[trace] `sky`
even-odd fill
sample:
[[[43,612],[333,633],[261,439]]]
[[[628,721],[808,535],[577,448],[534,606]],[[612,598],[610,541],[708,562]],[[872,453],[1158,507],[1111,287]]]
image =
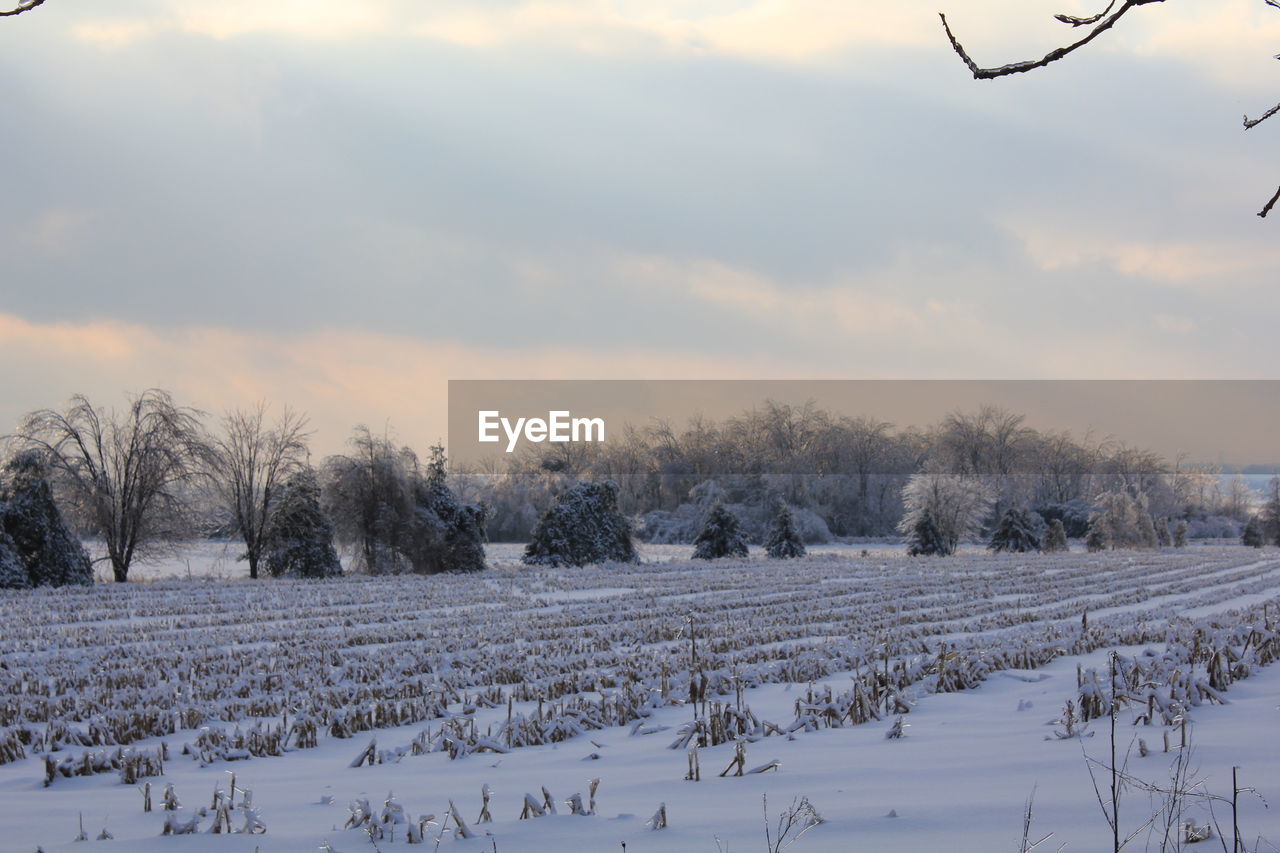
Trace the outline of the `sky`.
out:
[[[0,24],[0,427],[79,392],[106,406],[154,385],[213,415],[263,399],[309,413],[317,453],[338,452],[356,422],[387,430],[420,449],[445,434],[446,380],[545,378],[1278,378],[1280,219],[1254,216],[1280,182],[1280,124],[1240,127],[1280,100],[1280,12],[1259,0],[1182,0],[1139,7],[1082,53],[1035,74],[975,82],[945,41],[938,10],[983,65],[1036,57],[1073,35],[1051,15],[1099,11],[1077,2],[946,0],[928,6],[878,0],[544,0],[347,0],[53,0]]]

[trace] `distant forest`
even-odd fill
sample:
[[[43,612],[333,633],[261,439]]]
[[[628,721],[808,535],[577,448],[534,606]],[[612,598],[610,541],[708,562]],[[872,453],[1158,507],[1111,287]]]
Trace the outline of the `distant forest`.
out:
[[[992,406],[954,412],[928,428],[902,428],[871,416],[842,417],[811,403],[799,406],[767,401],[725,421],[695,418],[681,425],[628,426],[605,444],[528,445],[503,466],[480,470],[452,470],[452,481],[465,499],[487,505],[489,537],[495,541],[524,541],[553,497],[574,482],[610,480],[619,484],[619,509],[639,521],[639,537],[655,542],[691,542],[712,505],[730,505],[757,541],[775,503],[782,500],[794,507],[807,542],[822,542],[837,537],[894,537],[903,514],[902,489],[913,474],[929,471],[984,479],[995,499],[988,517],[988,528],[1008,508],[1032,509],[1047,522],[1059,518],[1071,537],[1084,537],[1099,495],[1119,491],[1144,500],[1153,517],[1187,522],[1190,537],[1235,537],[1254,509],[1257,495],[1239,473],[1182,458],[1169,459],[1119,438],[1036,430],[1026,425],[1023,415]]]

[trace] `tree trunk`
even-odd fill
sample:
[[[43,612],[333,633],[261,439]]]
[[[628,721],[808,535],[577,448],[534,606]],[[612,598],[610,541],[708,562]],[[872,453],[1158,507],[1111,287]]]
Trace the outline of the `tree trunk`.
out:
[[[111,556],[110,560],[112,567],[113,575],[115,582],[119,583],[126,582],[128,578],[128,565],[119,556]]]

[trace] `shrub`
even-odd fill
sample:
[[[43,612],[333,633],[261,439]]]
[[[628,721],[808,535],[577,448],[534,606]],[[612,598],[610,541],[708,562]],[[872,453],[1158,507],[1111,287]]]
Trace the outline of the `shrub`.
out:
[[[718,502],[712,509],[694,542],[693,558],[707,560],[728,557],[746,557],[748,553],[748,545],[737,517]]]
[[[766,553],[770,558],[783,559],[803,557],[806,552],[805,545],[795,522],[795,516],[789,504],[782,502],[779,506],[765,544]]]
[[[578,566],[609,561],[622,562],[636,562],[637,557],[628,520],[617,510],[617,486],[613,483],[580,482],[559,496],[554,504],[541,518],[525,551],[523,560],[526,564],[555,566],[568,565]]]
[[[14,549],[21,560],[30,586],[90,585],[94,581],[89,556],[77,538],[65,524],[54,500],[46,474],[43,457],[37,451],[25,451],[12,458],[5,467],[3,485],[0,489],[0,527],[11,539]]]

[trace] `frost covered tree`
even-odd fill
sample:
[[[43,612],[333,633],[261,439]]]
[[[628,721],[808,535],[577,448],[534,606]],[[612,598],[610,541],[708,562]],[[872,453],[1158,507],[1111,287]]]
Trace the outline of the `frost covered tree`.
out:
[[[1250,516],[1250,518],[1243,530],[1241,540],[1243,545],[1255,548],[1260,548],[1265,544],[1266,540],[1264,534],[1264,526],[1258,515]]]
[[[617,486],[611,482],[580,482],[560,495],[538,522],[523,558],[526,564],[558,566],[608,562],[634,562],[638,559],[632,538],[630,524],[617,508]]]
[[[1157,544],[1157,534],[1147,504],[1145,495],[1140,494],[1136,499],[1123,490],[1102,493],[1096,500],[1096,508],[1090,520],[1090,536],[1105,543],[1104,547],[1115,549],[1154,548]]]
[[[75,395],[64,412],[46,408],[26,415],[16,434],[22,444],[45,452],[53,481],[67,500],[71,515],[91,534],[102,539],[115,581],[126,582],[133,561],[155,545],[173,538],[186,527],[187,509],[184,490],[207,470],[208,449],[198,410],[177,406],[168,392],[152,388],[131,399],[124,412],[94,408],[85,396]]]
[[[328,457],[323,464],[322,478],[324,509],[333,522],[339,541],[356,546],[356,565],[366,572],[376,574],[404,571],[408,568],[406,554],[409,549],[408,520],[414,515],[413,478],[418,464],[416,455],[407,447],[396,448],[388,435],[376,436],[365,425],[358,425],[349,441],[352,453]]]
[[[1065,552],[1069,550],[1068,540],[1065,528],[1061,519],[1055,518],[1050,524],[1044,539],[1043,550],[1047,553]]]
[[[397,449],[388,437],[374,436],[367,427],[359,426],[352,440],[353,454],[331,457],[324,462],[324,502],[340,540],[357,545],[357,565],[374,574],[408,572],[427,574],[450,571],[472,571],[484,568],[484,507],[460,503],[447,484],[443,448],[432,447],[432,460],[425,475],[420,468],[418,458],[408,447]]]
[[[1172,536],[1169,524],[1169,519],[1165,517],[1159,520],[1155,525],[1155,534],[1158,547],[1169,547],[1172,543]]]
[[[415,482],[414,497],[417,547],[413,559],[416,571],[428,573],[481,571],[486,567],[484,550],[486,507],[461,502],[448,486],[446,460],[443,446],[432,446],[426,477]]]
[[[304,467],[291,475],[280,487],[280,493],[261,538],[261,558],[266,571],[274,577],[287,576],[309,578],[323,578],[341,575],[342,568],[333,544],[334,530],[320,505],[320,490],[314,470]]]
[[[780,502],[764,544],[766,553],[770,558],[779,559],[799,558],[805,556],[806,549],[795,520],[795,515],[789,503]]]
[[[1003,515],[987,546],[991,552],[1014,552],[1021,553],[1041,550],[1041,542],[1038,525],[1030,512],[1015,508],[1009,508]]]
[[[1185,519],[1179,521],[1175,527],[1173,534],[1173,546],[1176,548],[1185,548],[1187,543],[1188,525]]]
[[[14,541],[5,531],[0,523],[0,589],[25,589],[31,586],[30,579]]]
[[[920,531],[916,529],[927,513],[936,529],[940,550],[918,552],[952,555],[961,540],[975,536],[980,532],[983,519],[992,503],[991,491],[983,480],[976,477],[942,473],[925,472],[912,475],[903,490],[904,515],[897,528],[910,538]]]
[[[6,464],[0,491],[0,526],[10,538],[23,564],[30,586],[90,585],[93,581],[90,559],[79,540],[66,525],[54,500],[43,457],[38,451],[28,450],[17,454]]]
[[[227,412],[223,420],[223,434],[211,441],[211,457],[214,487],[218,498],[245,547],[242,558],[248,561],[250,578],[258,578],[259,563],[266,547],[266,533],[285,481],[304,465],[307,452],[306,417],[285,408],[273,425],[267,422],[267,405],[260,403],[252,409]]]
[[[721,503],[716,503],[712,508],[694,542],[693,559],[708,560],[727,557],[737,557],[744,558],[748,556],[748,544],[738,518]]]
[[[1109,544],[1105,525],[1095,520],[1095,522],[1090,524],[1085,540],[1086,551],[1094,553],[1106,550]]]

